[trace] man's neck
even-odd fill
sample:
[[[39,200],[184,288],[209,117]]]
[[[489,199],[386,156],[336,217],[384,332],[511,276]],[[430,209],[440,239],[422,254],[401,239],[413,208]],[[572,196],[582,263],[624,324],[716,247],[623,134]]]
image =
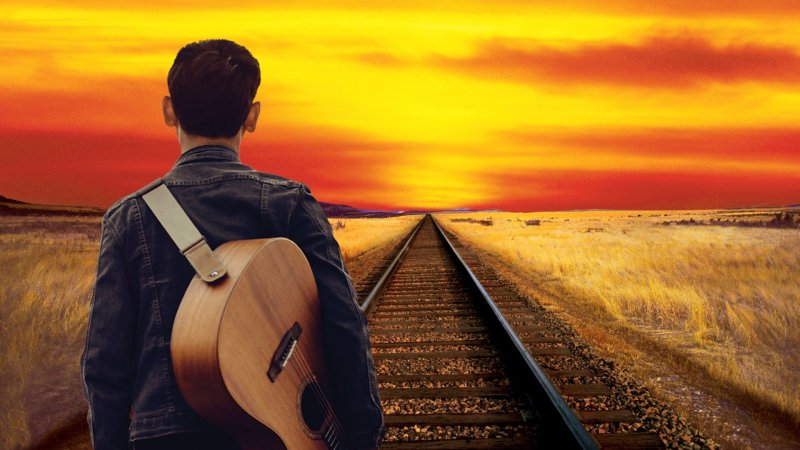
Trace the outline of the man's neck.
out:
[[[180,145],[182,154],[193,148],[204,145],[222,145],[231,148],[238,153],[243,133],[238,133],[234,136],[229,138],[222,137],[216,138],[212,138],[184,133],[179,127],[178,132],[178,138]]]

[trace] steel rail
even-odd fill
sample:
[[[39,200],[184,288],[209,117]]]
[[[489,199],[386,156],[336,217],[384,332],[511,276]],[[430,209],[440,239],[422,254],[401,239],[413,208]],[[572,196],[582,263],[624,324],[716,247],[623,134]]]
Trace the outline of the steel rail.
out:
[[[398,252],[380,278],[360,306],[364,312],[368,317],[375,304],[373,300],[379,296],[385,289],[388,282],[399,266],[403,258],[407,252],[411,244],[428,215],[424,216],[410,233],[403,246]]]
[[[546,375],[533,358],[493,300],[451,242],[438,223],[431,217],[436,229],[446,243],[460,270],[472,281],[472,285],[491,312],[490,316],[499,330],[498,336],[505,346],[517,350],[508,354],[514,356],[514,363],[520,371],[518,380],[540,412],[542,421],[549,429],[548,435],[554,448],[598,449],[598,445],[586,430]]]

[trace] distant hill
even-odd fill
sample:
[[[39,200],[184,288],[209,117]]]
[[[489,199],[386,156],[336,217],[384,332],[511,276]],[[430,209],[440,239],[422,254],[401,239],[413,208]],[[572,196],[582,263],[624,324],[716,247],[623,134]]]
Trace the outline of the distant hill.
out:
[[[34,204],[13,199],[0,195],[0,216],[7,216],[12,215],[21,216],[50,216],[54,215],[67,216],[101,217],[105,213],[105,209],[87,206],[74,206],[52,205]]]
[[[327,217],[332,218],[377,218],[392,217],[401,215],[418,214],[423,214],[423,212],[406,211],[386,210],[361,209],[347,205],[343,205],[323,202],[319,202]]]
[[[0,195],[0,203],[11,203],[22,204],[26,204],[26,202],[24,202],[17,200],[8,198],[4,196]]]
[[[35,204],[13,199],[0,195],[0,216],[17,215],[51,215],[84,216],[96,216],[101,217],[107,209],[85,206],[68,206]],[[361,209],[347,205],[320,202],[324,212],[328,217],[337,218],[349,218],[370,217],[374,218],[387,217],[410,214],[424,214],[424,211],[391,211],[383,210]]]
[[[320,202],[320,204],[328,217],[333,218],[379,218],[392,217],[406,215],[421,215],[433,213],[445,213],[472,212],[477,211],[467,208],[444,209],[436,210],[381,210],[356,208],[351,206]],[[496,212],[501,210],[481,210],[479,211]]]
[[[325,213],[329,217],[361,217],[363,212],[359,209],[348,205],[344,205],[322,202],[319,203]]]

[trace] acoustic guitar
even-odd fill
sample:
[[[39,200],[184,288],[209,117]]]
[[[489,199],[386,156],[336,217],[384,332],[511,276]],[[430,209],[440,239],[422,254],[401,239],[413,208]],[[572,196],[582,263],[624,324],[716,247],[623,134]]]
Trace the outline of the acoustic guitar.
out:
[[[219,246],[214,252],[226,269],[228,275],[211,284],[195,275],[182,300],[174,324],[171,347],[173,365],[180,390],[192,408],[203,417],[231,434],[243,450],[284,449],[331,449],[344,448],[341,428],[334,414],[325,389],[325,368],[320,350],[322,346],[319,299],[313,274],[303,253],[291,240],[280,238],[232,241]]]

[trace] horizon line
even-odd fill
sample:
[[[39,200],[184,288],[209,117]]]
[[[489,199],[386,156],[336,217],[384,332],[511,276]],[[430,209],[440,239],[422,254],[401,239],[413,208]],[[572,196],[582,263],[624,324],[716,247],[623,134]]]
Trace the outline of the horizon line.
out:
[[[320,204],[351,208],[365,212],[410,213],[424,214],[450,212],[492,212],[490,211],[513,213],[580,212],[601,211],[699,211],[724,210],[768,209],[785,208],[800,208],[800,201],[786,205],[768,205],[764,204],[732,207],[669,209],[660,208],[646,209],[611,208],[577,208],[557,210],[550,209],[544,210],[507,210],[499,208],[491,208],[475,209],[467,207],[460,207],[438,208],[433,209],[427,208],[378,209],[372,208],[365,208],[342,203],[336,203],[317,199]],[[15,203],[36,206],[63,209],[88,209],[104,212],[110,208],[88,205],[49,204],[30,202],[0,195],[0,203]]]

